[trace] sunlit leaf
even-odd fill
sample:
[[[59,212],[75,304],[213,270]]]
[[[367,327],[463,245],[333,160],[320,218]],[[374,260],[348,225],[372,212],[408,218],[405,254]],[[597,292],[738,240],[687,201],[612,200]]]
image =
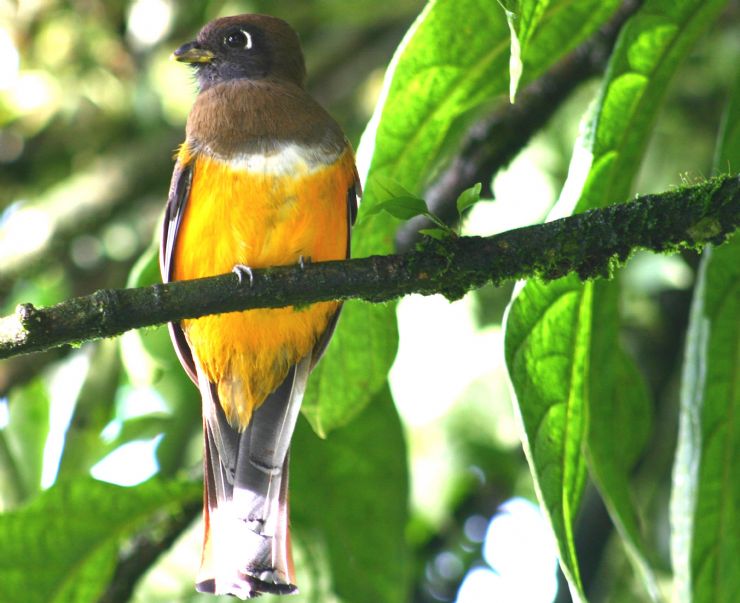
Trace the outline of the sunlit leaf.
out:
[[[513,299],[506,322],[505,357],[511,380],[514,386],[525,434],[524,445],[540,498],[556,536],[563,569],[577,595],[584,598],[575,550],[573,526],[580,503],[586,476],[586,467],[582,449],[586,431],[586,393],[588,370],[588,331],[579,326],[590,323],[592,311],[589,288],[584,291],[576,277],[566,277],[548,285],[535,281],[527,282],[526,291]]]
[[[360,412],[374,398],[369,394],[385,383],[388,370],[394,358],[398,336],[395,327],[395,316],[392,306],[380,306],[364,302],[355,302],[345,305],[339,320],[340,328],[335,331],[328,353],[320,362],[310,377],[302,409],[304,414],[317,434],[324,436],[336,428],[345,424]],[[386,315],[384,310],[391,313]]]
[[[456,206],[457,210],[460,215],[467,209],[478,202],[479,203],[482,184],[478,183],[473,186],[463,191],[458,197],[456,201]]]
[[[366,217],[384,211],[396,218],[403,220],[409,220],[417,216],[422,215],[428,212],[428,208],[423,199],[411,196],[405,197],[398,197],[383,201],[375,205],[367,212]]]
[[[395,180],[385,178],[381,177],[377,177],[375,181],[378,192],[378,201],[363,213],[363,219],[377,214],[384,211],[396,218],[403,220],[408,220],[417,216],[425,214],[429,212],[426,202],[418,196],[414,195]]]
[[[740,574],[737,563],[740,556],[740,482],[736,476],[737,460],[740,456],[740,325],[740,242],[737,237],[720,248],[705,250],[695,291],[682,381],[679,441],[674,469],[671,508],[672,539],[671,544],[673,565],[676,576],[678,600],[698,603],[737,600],[740,595]]]
[[[199,500],[202,495],[201,486],[190,482],[167,483],[151,481],[134,488],[124,488],[86,478],[58,485],[45,492],[26,507],[0,516],[0,540],[4,543],[0,550],[0,601],[16,601],[22,592],[22,601],[29,603],[89,603],[98,599],[112,575],[120,542],[148,521],[152,521],[161,513],[175,510],[185,503]]]
[[[513,104],[521,76],[523,71],[522,54],[526,54],[528,44],[533,32],[534,32],[552,0],[499,0],[506,13],[507,21],[511,34],[511,49],[509,70],[510,74],[510,99]]]
[[[374,182],[377,190],[378,191],[377,198],[379,202],[395,198],[412,197],[416,198],[411,192],[397,181],[391,178],[386,178],[382,176],[377,176]]]
[[[583,412],[593,422],[608,421],[608,415],[599,416],[610,403],[588,395],[590,391],[599,391],[599,381],[615,382],[615,375],[606,375],[624,365],[616,334],[617,315],[600,316],[599,329],[592,329],[592,312],[584,309],[595,297],[616,296],[613,283],[579,284],[574,277],[567,277],[569,296],[559,294],[566,285],[557,283],[546,286],[533,282],[527,283],[512,304],[507,323],[507,350],[515,351],[528,362],[519,361],[517,373],[508,355],[507,361],[531,448],[535,447],[532,438],[539,434],[540,423],[527,424],[527,417],[537,418],[544,404],[551,413],[562,405],[576,410],[565,417],[562,446],[552,448],[553,457],[531,457],[532,469],[544,507],[560,511],[550,514],[562,556],[561,561],[575,598],[585,599],[578,575],[577,560],[572,545],[572,523],[576,510],[569,503],[577,497],[564,470],[553,479],[552,465],[568,468],[568,450],[584,445]],[[662,0],[648,0],[623,31],[612,56],[600,96],[571,163],[569,179],[551,216],[567,215],[575,208],[580,211],[627,199],[631,183],[638,169],[651,126],[670,77],[696,38],[721,8],[723,2],[684,2],[679,4]],[[562,392],[554,400],[547,391],[553,382],[571,383],[571,369],[583,356],[590,357],[593,349],[611,351],[582,364],[588,387],[575,392]],[[635,513],[627,498],[609,491],[605,496],[618,526],[634,526]],[[633,528],[622,532],[641,575],[647,576],[644,547]],[[568,350],[568,361],[561,362],[559,378],[542,374],[538,367],[563,354],[563,342],[580,342]],[[617,477],[612,467],[594,467],[595,475]],[[524,334],[540,332],[541,325],[547,325],[547,337],[531,337],[522,345]],[[604,456],[598,453],[591,458],[595,464]],[[533,306],[540,308],[537,314],[528,309]],[[615,429],[605,433],[616,438]],[[585,320],[572,320],[577,313]],[[653,590],[649,577],[646,585]],[[534,406],[535,412],[523,407]],[[645,412],[633,409],[639,415]]]
[[[729,242],[716,249],[709,247],[704,250],[694,293],[683,368],[678,446],[674,468],[671,504],[671,549],[677,587],[677,601],[705,603],[740,600],[740,573],[737,561],[740,557],[740,482],[737,478],[737,461],[740,457],[740,309],[740,239],[737,234]],[[717,170],[740,155],[740,80],[738,76],[723,122],[723,129],[715,160]]]
[[[509,32],[505,15],[498,3],[473,0],[439,0],[427,4],[397,50],[386,75],[380,100],[358,150],[358,163],[365,187],[358,223],[353,232],[352,255],[358,257],[392,252],[397,221],[380,213],[371,220],[362,219],[384,196],[378,182],[394,181],[419,198],[442,161],[464,134],[464,126],[495,99],[505,96],[508,84]],[[303,406],[305,414],[318,433],[326,433],[354,417],[385,384],[388,371],[396,355],[397,337],[394,303],[369,305],[354,301],[346,303],[332,342],[310,379]],[[584,0],[543,15],[538,29],[532,35],[528,53],[523,59],[526,67],[522,81],[531,81],[590,34],[603,22],[618,4],[618,0]]]

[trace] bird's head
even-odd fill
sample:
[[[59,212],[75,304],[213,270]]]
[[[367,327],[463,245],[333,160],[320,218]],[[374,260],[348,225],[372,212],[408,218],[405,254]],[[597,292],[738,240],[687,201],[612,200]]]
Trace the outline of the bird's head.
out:
[[[247,14],[217,19],[204,26],[195,40],[182,45],[172,54],[175,60],[187,63],[195,68],[197,80],[201,91],[219,83],[237,79],[247,79],[256,80],[270,78],[289,81],[302,87],[305,79],[305,63],[297,34],[285,21],[268,15]]]

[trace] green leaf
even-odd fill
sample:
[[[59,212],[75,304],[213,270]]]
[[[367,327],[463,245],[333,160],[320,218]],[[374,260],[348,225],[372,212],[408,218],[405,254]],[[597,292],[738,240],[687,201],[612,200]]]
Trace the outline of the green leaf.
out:
[[[180,470],[192,467],[193,459],[191,453],[193,439],[202,435],[201,408],[199,392],[179,366],[173,370],[157,384],[157,389],[167,403],[169,412],[169,419],[163,425],[162,438],[156,450],[156,456],[160,475],[169,478],[179,474]]]
[[[149,246],[142,254],[135,263],[130,272],[127,281],[127,287],[142,287],[161,282],[161,276],[159,267],[160,229],[156,228],[154,237]]]
[[[612,56],[591,127],[592,140],[588,140],[588,148],[591,154],[590,173],[579,196],[577,212],[624,200],[629,196],[632,176],[639,169],[650,130],[671,77],[698,37],[710,24],[725,4],[724,0],[696,0],[677,2],[666,0],[648,0],[643,7],[624,27]],[[575,160],[571,167],[582,171],[585,165]]]
[[[451,231],[440,228],[419,229],[419,233],[437,240],[442,240],[451,236]]]
[[[706,3],[696,1],[685,3],[650,2],[626,25],[612,59],[593,133],[594,162],[577,207],[578,212],[628,197],[630,182],[638,170],[655,114],[671,76],[702,30],[706,28],[722,6],[722,2]],[[644,445],[645,417],[649,416],[651,404],[641,377],[624,355],[614,325],[618,323],[617,301],[619,281],[594,284],[598,318],[593,324],[600,326],[592,332],[592,372],[590,379],[589,415],[592,427],[589,439],[590,460],[594,478],[636,570],[653,599],[658,596],[655,576],[650,565],[652,556],[640,531],[639,517],[628,491],[632,459],[624,456],[626,431],[632,433],[632,455],[638,455]],[[632,414],[632,425],[627,424],[629,416],[622,417],[625,422],[620,430],[619,416],[615,416],[615,407]],[[624,383],[631,383],[629,388],[618,387]]]
[[[403,220],[409,220],[417,216],[427,214],[428,208],[424,200],[413,196],[393,198],[376,204],[365,215],[365,217],[384,211],[396,218]]]
[[[723,114],[721,128],[714,161],[714,171],[722,173],[740,173],[740,75],[737,75],[727,107]]]
[[[380,306],[364,302],[355,302],[345,305],[327,354],[320,362],[310,377],[302,408],[303,413],[317,434],[323,438],[334,429],[348,423],[370,403],[378,389],[385,387],[388,371],[395,356],[398,338],[395,323],[394,305]]]
[[[391,178],[386,178],[382,176],[377,176],[375,180],[375,184],[378,191],[378,200],[382,201],[399,197],[412,197],[417,198],[411,192],[397,181]]]
[[[529,448],[535,445],[530,439],[542,429],[538,422],[527,426],[527,418],[537,418],[549,404],[552,411],[564,404],[575,409],[572,418],[565,416],[567,437],[562,450],[552,449],[553,456],[529,457],[542,504],[550,511],[552,525],[562,556],[561,561],[575,599],[584,599],[572,543],[572,527],[565,524],[574,517],[576,510],[568,501],[578,499],[578,493],[570,491],[577,481],[567,481],[564,469],[561,482],[552,479],[552,465],[567,467],[568,460],[566,441],[573,448],[584,444],[583,413],[599,426],[607,421],[609,416],[599,417],[608,405],[587,396],[590,388],[598,390],[597,381],[616,382],[616,376],[608,373],[624,369],[622,353],[615,340],[617,315],[600,316],[599,329],[592,330],[592,310],[583,308],[604,293],[602,287],[617,287],[615,283],[599,284],[596,294],[593,283],[579,284],[574,277],[568,277],[565,282],[548,285],[530,281],[522,288],[511,306],[507,322],[507,350],[515,343],[524,347],[514,347],[522,359],[516,371],[506,358],[523,420]],[[611,59],[598,101],[574,153],[567,182],[560,199],[550,217],[568,215],[575,207],[579,211],[626,199],[633,179],[638,169],[653,121],[670,77],[697,37],[722,7],[722,2],[648,0],[623,29]],[[602,493],[618,526],[634,526],[635,513],[628,504],[629,499],[612,490],[615,467],[594,466],[594,473],[602,478],[596,482],[610,489]],[[554,399],[546,392],[554,382],[570,383],[572,366],[583,365],[586,388],[561,393]],[[564,353],[562,342],[579,342],[570,349],[570,358],[561,362],[559,376],[543,375],[539,367]],[[642,551],[635,529],[622,530],[622,536],[631,552]],[[547,337],[530,337],[522,344],[523,334],[541,332],[545,324]],[[638,570],[644,577],[647,564],[641,555],[632,555],[633,559],[639,558]],[[607,351],[584,363],[583,356],[591,357],[592,348]],[[591,461],[598,464],[604,455],[592,451]],[[564,286],[571,292],[567,297],[559,295]],[[620,443],[599,442],[606,448]],[[632,402],[636,404],[643,398],[638,394]],[[575,315],[582,315],[585,320],[572,320]],[[538,314],[528,310],[533,306],[539,308]],[[617,437],[613,430],[604,435]]]
[[[168,407],[169,419],[159,422],[163,430],[163,436],[156,451],[161,476],[172,477],[190,461],[188,456],[189,444],[202,428],[199,392],[182,368],[176,355],[166,325],[152,329],[141,329],[125,333],[119,340],[124,367],[130,380],[136,386],[154,386]],[[160,282],[158,259],[158,243],[155,239],[147,251],[138,259],[129,276],[128,286],[144,286]]]
[[[631,494],[630,476],[652,432],[652,403],[642,377],[631,358],[623,351],[619,340],[618,323],[615,319],[618,313],[618,288],[610,283],[593,284],[593,325],[599,325],[598,334],[593,332],[591,342],[591,366],[599,368],[591,371],[587,398],[589,422],[588,429],[587,452],[591,473],[629,556],[651,598],[657,601],[659,597],[657,579],[651,565],[653,556],[649,551],[641,529],[641,521]]]
[[[2,434],[8,446],[17,477],[19,481],[15,484],[19,499],[23,500],[31,497],[40,491],[46,441],[50,423],[50,401],[49,394],[42,379],[36,379],[24,387],[12,389],[9,400],[9,421]]]
[[[363,219],[381,212],[385,211],[394,217],[404,220],[408,220],[417,216],[429,213],[428,206],[424,200],[413,194],[393,179],[378,176],[375,181],[376,187],[378,191],[378,201],[371,207],[363,213]]]
[[[406,473],[406,453],[401,424],[386,386],[350,425],[334,430],[326,440],[319,440],[303,422],[299,422],[293,439],[291,465],[291,524],[297,540],[308,553],[315,550],[322,552],[329,565],[329,577],[324,567],[316,567],[314,574],[323,575],[328,580],[330,589],[343,601],[355,603],[400,603],[408,600],[410,571],[409,551],[405,539],[405,530],[408,519],[408,477]],[[310,586],[302,582],[298,585],[308,601],[325,602],[320,592],[314,593]]]
[[[509,34],[505,16],[498,3],[475,0],[439,0],[428,3],[401,43],[387,71],[381,98],[358,148],[358,163],[365,187],[358,222],[353,231],[352,255],[361,257],[392,252],[397,221],[381,213],[372,220],[363,219],[383,199],[382,182],[394,181],[417,198],[465,132],[464,127],[494,100],[506,94]],[[317,433],[324,434],[349,421],[385,386],[388,371],[395,357],[398,336],[395,321],[395,304],[372,305],[352,301],[346,303],[333,339],[324,357],[311,377],[302,409]],[[533,33],[528,55],[523,58],[526,67],[523,83],[537,76],[594,31],[617,5],[619,0],[584,0],[566,5],[564,0],[556,4],[568,10],[550,10],[542,17],[540,27]]]
[[[682,377],[678,445],[674,467],[671,506],[671,549],[678,601],[699,603],[740,600],[740,573],[737,568],[740,557],[740,482],[737,478],[737,461],[740,457],[740,304],[740,239],[737,234],[720,248],[706,247],[701,260],[691,310]],[[715,170],[721,170],[738,157],[740,148],[740,77],[737,77],[725,115],[715,160]]]
[[[671,507],[671,548],[679,601],[699,603],[721,601],[736,601],[740,599],[740,573],[737,568],[740,557],[740,482],[737,478],[737,461],[740,457],[740,298],[740,240],[736,235],[730,242],[717,249],[708,248],[704,251],[692,306],[682,382],[679,439],[674,468]]]
[[[510,78],[510,100],[513,104],[521,76],[523,71],[522,54],[526,54],[528,44],[533,33],[539,24],[552,0],[499,0],[504,9],[511,34],[511,48],[509,68]]]
[[[121,359],[119,355],[117,342],[109,339],[91,344],[89,369],[76,401],[74,412],[65,435],[65,443],[60,462],[57,479],[68,479],[75,476],[87,475],[90,469],[109,452],[101,437],[101,432],[114,416],[115,408],[115,396],[119,383]]]
[[[393,180],[417,196],[433,174],[448,144],[461,137],[463,132],[455,127],[506,93],[509,31],[504,13],[497,3],[474,0],[442,0],[428,4],[401,44],[389,68],[380,102],[362,140],[358,154],[361,166],[369,168],[361,214],[383,199],[377,185]],[[618,4],[618,0],[570,2],[559,0],[538,20],[540,27],[532,35],[527,62],[528,74],[525,80],[532,80],[585,38],[606,19]],[[376,232],[377,238],[357,250],[373,254],[381,233]]]
[[[586,427],[586,394],[589,354],[587,337],[589,332],[580,325],[591,323],[591,288],[583,288],[576,277],[566,277],[548,285],[535,281],[528,281],[526,294],[521,294],[512,301],[506,322],[505,357],[510,377],[514,386],[525,434],[523,443],[540,501],[555,533],[562,566],[576,597],[585,599],[576,557],[573,528],[586,477],[586,468],[582,448]]]
[[[26,507],[0,516],[0,591],[0,601],[17,601],[21,592],[24,603],[86,603],[97,600],[111,577],[114,570],[119,543],[145,523],[154,520],[159,514],[175,511],[184,503],[198,500],[202,495],[201,483],[181,482],[164,483],[154,480],[133,488],[124,488],[86,478],[58,485],[45,492]]]
[[[142,384],[150,384],[158,382],[162,375],[179,366],[168,331],[167,326],[163,325],[159,327],[130,331],[124,334],[121,340],[122,355],[124,366],[132,382],[137,385]],[[127,281],[127,287],[142,287],[160,283],[161,279],[158,260],[159,252],[159,231],[150,246],[139,258],[132,268]]]
[[[463,191],[458,197],[456,203],[457,212],[461,216],[466,209],[479,202],[480,198],[480,194],[482,187],[482,183],[478,183],[473,186]]]
[[[537,0],[522,0],[530,6],[530,16],[526,17],[527,22],[524,42],[522,43],[521,56],[523,73],[518,87],[534,79],[556,61],[575,48],[606,22],[620,5],[620,0],[577,0],[550,0],[545,11],[540,13]]]

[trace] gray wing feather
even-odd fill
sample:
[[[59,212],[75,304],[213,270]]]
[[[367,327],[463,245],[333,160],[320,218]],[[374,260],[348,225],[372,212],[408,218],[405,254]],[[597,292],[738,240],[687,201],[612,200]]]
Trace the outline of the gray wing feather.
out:
[[[160,244],[160,269],[163,282],[170,282],[172,277],[172,257],[180,225],[190,193],[194,168],[192,163],[183,165],[178,161],[173,172],[165,213]],[[181,364],[193,382],[198,384],[198,379],[192,354],[184,333],[178,323],[170,322],[168,327],[173,344]]]

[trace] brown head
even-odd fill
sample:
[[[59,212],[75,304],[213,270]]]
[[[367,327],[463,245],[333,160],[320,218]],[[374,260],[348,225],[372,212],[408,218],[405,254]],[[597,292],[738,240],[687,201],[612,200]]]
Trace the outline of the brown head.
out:
[[[237,79],[247,79],[256,80],[269,78],[289,81],[302,87],[305,79],[305,63],[297,34],[285,21],[271,16],[255,14],[245,14],[217,19],[204,26],[194,41],[184,44],[174,52],[174,59],[192,65],[196,71],[196,76],[201,92],[216,84]]]

